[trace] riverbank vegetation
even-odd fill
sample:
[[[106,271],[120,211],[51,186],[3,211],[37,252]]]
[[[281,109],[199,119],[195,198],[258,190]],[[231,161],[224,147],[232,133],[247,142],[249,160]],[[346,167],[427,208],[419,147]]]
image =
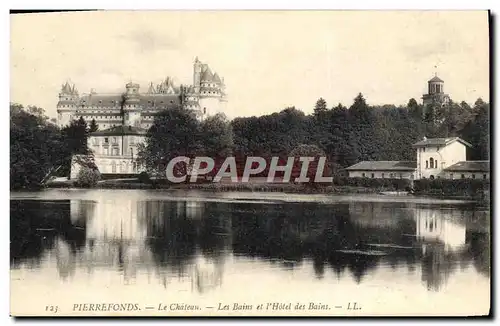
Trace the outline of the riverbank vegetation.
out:
[[[27,107],[17,104],[10,104],[10,190],[25,189],[41,187],[49,176],[54,173],[62,175],[69,175],[72,154],[79,154],[87,155],[91,153],[88,149],[86,140],[89,130],[83,119],[75,121],[65,128],[58,128],[54,121],[49,119],[45,114],[43,109],[33,106]]]

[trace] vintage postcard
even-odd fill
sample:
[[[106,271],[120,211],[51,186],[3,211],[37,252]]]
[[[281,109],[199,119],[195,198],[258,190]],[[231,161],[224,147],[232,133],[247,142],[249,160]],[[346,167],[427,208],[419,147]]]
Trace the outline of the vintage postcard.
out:
[[[12,316],[327,316],[488,316],[491,308],[490,167],[490,13],[486,11],[324,11],[96,11],[11,14],[10,67],[10,307]]]

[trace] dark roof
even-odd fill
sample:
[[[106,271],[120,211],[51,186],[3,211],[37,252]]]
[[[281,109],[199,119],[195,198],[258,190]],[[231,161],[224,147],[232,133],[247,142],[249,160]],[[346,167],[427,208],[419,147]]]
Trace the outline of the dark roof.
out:
[[[177,94],[156,94],[152,95],[148,94],[146,95],[141,95],[140,97],[139,106],[145,107],[164,108],[165,109],[180,106],[181,104],[181,97]]]
[[[221,80],[218,74],[216,72],[213,77],[213,81],[220,84],[221,82]]]
[[[181,98],[179,94],[164,94],[159,93],[155,94],[139,94],[139,105],[143,107],[154,107],[160,109],[165,109],[178,106],[181,104]],[[110,94],[106,95],[96,94],[91,95],[87,94],[82,96],[78,102],[78,106],[91,107],[113,107],[115,106],[120,107],[123,101],[122,94]]]
[[[472,172],[476,171],[481,172],[489,172],[490,170],[490,162],[488,161],[462,161],[444,169],[446,171],[455,171],[459,172],[462,171],[466,172],[467,171]]]
[[[209,67],[207,66],[205,71],[202,73],[201,77],[201,81],[213,81],[213,75]]]
[[[121,106],[123,99],[122,94],[86,94],[81,96],[78,104],[80,105],[89,106],[104,107]]]
[[[436,76],[434,77],[433,78],[428,81],[430,82],[444,82],[443,80]]]
[[[443,146],[448,145],[454,142],[454,141],[458,141],[463,144],[467,146],[472,147],[473,146],[469,143],[458,137],[440,138],[425,138],[424,136],[424,139],[412,145],[414,147],[438,146]]]
[[[89,135],[92,136],[96,136],[123,135],[145,135],[147,131],[147,130],[142,128],[130,126],[126,126],[120,125],[121,126],[117,126],[103,130],[99,130],[94,132]]]
[[[362,161],[345,169],[347,170],[354,171],[358,170],[361,171],[385,170],[402,171],[412,171],[416,169],[417,165],[416,161]]]

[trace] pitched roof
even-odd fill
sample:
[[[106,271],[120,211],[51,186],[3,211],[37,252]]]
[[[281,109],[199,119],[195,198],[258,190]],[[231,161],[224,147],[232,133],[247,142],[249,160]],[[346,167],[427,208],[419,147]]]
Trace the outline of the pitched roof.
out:
[[[445,146],[457,141],[467,146],[472,147],[472,145],[464,140],[458,137],[440,138],[425,138],[424,136],[424,139],[412,145],[414,147],[438,146]]]
[[[205,71],[202,73],[201,78],[202,81],[212,81],[213,79],[213,75],[209,67],[207,66]]]
[[[103,130],[99,130],[94,132],[89,135],[92,136],[99,136],[120,135],[118,136],[125,135],[145,135],[147,131],[146,129],[137,127],[119,125],[121,126],[117,126]]]
[[[143,107],[152,107],[160,109],[162,108],[166,109],[179,106],[181,105],[181,97],[177,94],[148,94],[146,95],[141,95],[139,99],[139,105]]]
[[[216,72],[213,76],[213,81],[220,84],[221,82],[221,80],[218,74]]]
[[[444,82],[443,80],[436,76],[434,77],[433,78],[428,81],[430,82]]]
[[[462,171],[466,172],[467,171],[471,172],[475,171],[482,172],[489,172],[490,170],[490,162],[488,161],[462,161],[444,169],[446,171],[458,171],[456,172]]]
[[[412,171],[416,169],[417,165],[416,161],[363,161],[346,168],[346,170],[356,171],[355,170],[363,171],[382,170],[387,171],[385,170],[400,171]]]
[[[85,106],[108,107],[117,106],[121,106],[123,99],[122,94],[86,94],[82,95],[78,104],[81,106],[83,105]]]

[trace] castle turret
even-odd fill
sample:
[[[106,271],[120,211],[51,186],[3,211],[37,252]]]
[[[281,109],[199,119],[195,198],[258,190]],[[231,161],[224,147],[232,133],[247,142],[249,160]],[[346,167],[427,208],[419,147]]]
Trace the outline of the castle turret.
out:
[[[140,100],[140,96],[139,91],[140,85],[136,83],[130,82],[126,84],[126,92],[124,95],[124,101],[123,108],[124,114],[123,121],[124,125],[131,126],[139,126],[141,121],[140,104],[139,106]]]
[[[195,92],[198,93],[200,88],[201,74],[202,65],[198,58],[199,57],[196,57],[194,62],[193,71],[193,84]]]
[[[76,110],[77,105],[79,98],[78,91],[73,83],[71,86],[69,82],[67,82],[61,86],[61,90],[59,93],[59,100],[57,105],[58,119],[58,124],[60,127],[68,125],[73,118],[73,114]]]

